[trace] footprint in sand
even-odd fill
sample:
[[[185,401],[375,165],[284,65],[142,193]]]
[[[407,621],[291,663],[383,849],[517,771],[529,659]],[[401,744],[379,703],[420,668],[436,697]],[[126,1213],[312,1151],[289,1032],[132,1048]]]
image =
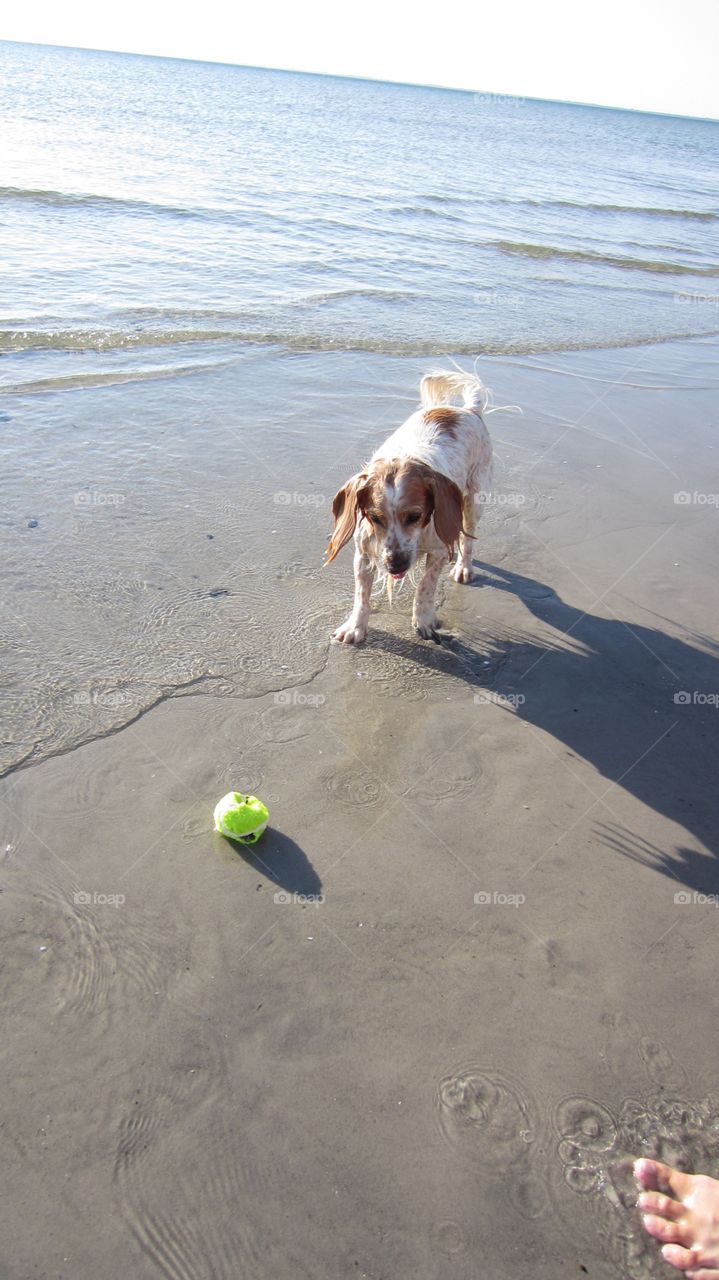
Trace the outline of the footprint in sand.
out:
[[[504,1074],[471,1066],[446,1075],[439,1083],[436,1094],[436,1111],[442,1137],[481,1169],[487,1169],[505,1174],[511,1171],[509,1182],[511,1203],[521,1216],[531,1219],[540,1217],[549,1205],[543,1176],[532,1169],[539,1146],[540,1130],[537,1107],[521,1085]]]
[[[367,771],[363,771],[357,764],[348,768],[335,771],[325,779],[326,786],[332,797],[344,806],[352,808],[372,806],[378,803],[382,797],[384,789],[379,781]]]
[[[468,1237],[461,1224],[451,1219],[446,1219],[434,1224],[430,1231],[431,1244],[436,1251],[449,1257],[460,1255],[466,1252],[468,1245]]]

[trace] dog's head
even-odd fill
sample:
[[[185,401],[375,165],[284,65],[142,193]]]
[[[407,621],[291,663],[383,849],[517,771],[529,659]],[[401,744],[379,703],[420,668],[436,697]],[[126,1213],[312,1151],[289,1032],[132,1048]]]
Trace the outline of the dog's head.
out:
[[[368,552],[380,569],[397,578],[403,577],[416,561],[422,532],[433,518],[436,534],[452,556],[462,528],[462,495],[457,485],[425,464],[411,460],[380,461],[350,479],[336,494],[332,506],[335,523],[333,534],[327,549],[327,560],[331,562],[352,536],[357,526],[362,522]]]

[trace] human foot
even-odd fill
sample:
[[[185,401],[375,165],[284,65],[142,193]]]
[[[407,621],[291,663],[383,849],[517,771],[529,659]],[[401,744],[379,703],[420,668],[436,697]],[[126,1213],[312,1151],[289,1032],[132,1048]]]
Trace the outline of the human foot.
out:
[[[650,1235],[663,1242],[661,1252],[666,1261],[683,1272],[688,1280],[719,1280],[719,1182],[709,1176],[687,1174],[652,1159],[638,1159],[634,1165],[634,1176],[641,1189],[638,1201],[644,1228]]]

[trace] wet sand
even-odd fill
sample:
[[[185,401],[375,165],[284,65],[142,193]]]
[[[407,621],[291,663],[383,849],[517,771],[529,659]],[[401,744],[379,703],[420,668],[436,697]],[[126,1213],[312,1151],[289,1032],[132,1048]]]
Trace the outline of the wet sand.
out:
[[[249,352],[238,362],[153,384],[158,422],[148,424],[146,382],[47,391],[8,402],[10,435],[74,420],[94,465],[66,449],[44,491],[17,464],[9,599],[18,625],[15,676],[23,684],[1,789],[5,966],[3,1280],[34,1278],[392,1277],[640,1277],[663,1274],[652,1244],[639,1238],[626,1157],[654,1153],[687,1167],[719,1174],[715,1015],[718,870],[715,785],[719,681],[716,592],[718,461],[712,427],[719,368],[711,343],[480,361],[498,402],[521,404],[525,414],[489,417],[498,459],[496,499],[479,524],[475,585],[442,584],[443,648],[412,638],[409,593],[378,607],[366,648],[350,653],[327,644],[351,597],[350,554],[319,570],[328,524],[325,500],[410,407],[427,361]],[[253,851],[238,850],[211,831],[213,803],[232,786],[258,792],[271,808],[271,829]],[[123,503],[74,504],[78,492],[126,494]],[[31,543],[37,569],[22,577],[22,549]]]

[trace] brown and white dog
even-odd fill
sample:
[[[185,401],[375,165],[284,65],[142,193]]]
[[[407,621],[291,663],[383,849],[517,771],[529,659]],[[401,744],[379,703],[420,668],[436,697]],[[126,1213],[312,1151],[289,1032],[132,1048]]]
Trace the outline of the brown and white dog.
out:
[[[421,406],[375,452],[368,466],[349,480],[337,493],[332,504],[335,525],[326,556],[329,563],[355,533],[355,595],[352,613],[331,637],[338,643],[359,644],[366,638],[370,608],[370,595],[376,571],[393,580],[402,580],[421,557],[425,557],[413,604],[413,624],[420,636],[439,642],[434,596],[441,568],[459,547],[453,578],[464,584],[472,580],[472,545],[476,524],[491,489],[492,451],[489,435],[482,417],[489,395],[480,380],[470,374],[441,372],[425,376],[420,383]],[[453,402],[461,394],[462,407]]]

